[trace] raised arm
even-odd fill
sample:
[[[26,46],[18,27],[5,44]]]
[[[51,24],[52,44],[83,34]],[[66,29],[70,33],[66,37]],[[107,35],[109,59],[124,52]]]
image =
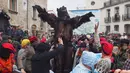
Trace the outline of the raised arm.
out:
[[[51,59],[58,55],[58,54],[63,53],[64,50],[63,41],[61,38],[58,38],[58,42],[59,42],[57,45],[56,49],[52,51],[48,52],[46,52],[46,59]],[[44,56],[44,54],[41,54],[41,57],[45,57]],[[43,58],[43,59],[44,59],[45,58]]]
[[[90,21],[90,17],[94,17],[95,16],[91,13],[93,12],[90,12],[82,16],[77,16],[73,18],[72,17],[69,21],[69,24],[72,24],[73,28],[74,29],[78,27],[84,23],[89,22]]]
[[[94,27],[95,31],[94,36],[94,41],[97,46],[97,47],[101,47],[100,40],[98,32],[99,22],[96,24],[95,25],[95,29]]]

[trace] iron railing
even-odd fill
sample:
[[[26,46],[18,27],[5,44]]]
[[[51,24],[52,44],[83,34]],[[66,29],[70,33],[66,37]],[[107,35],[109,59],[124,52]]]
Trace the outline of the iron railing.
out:
[[[112,21],[115,22],[120,22],[120,15],[115,16],[117,15],[113,16],[112,18]]]
[[[104,19],[105,23],[111,23],[111,17],[107,17],[105,18]]]
[[[130,14],[126,14],[122,15],[122,20],[125,21],[130,21]]]
[[[130,1],[130,0],[110,0],[104,3],[104,7],[108,7],[119,4]]]

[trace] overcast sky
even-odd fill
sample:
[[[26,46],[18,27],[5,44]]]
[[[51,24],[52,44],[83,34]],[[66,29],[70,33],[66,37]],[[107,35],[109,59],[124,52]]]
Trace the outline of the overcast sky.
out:
[[[56,8],[58,8],[64,5],[65,6],[66,6],[68,10],[74,10],[78,7],[85,7],[85,0],[48,0],[48,10],[56,10]]]

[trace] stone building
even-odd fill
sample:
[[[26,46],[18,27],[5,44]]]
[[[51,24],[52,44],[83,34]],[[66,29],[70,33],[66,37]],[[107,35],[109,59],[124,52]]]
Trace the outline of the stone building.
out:
[[[120,34],[126,33],[130,34],[130,0],[86,0],[86,5],[85,9],[89,9],[87,10],[93,9],[97,9],[101,11],[100,18],[100,23],[99,21],[100,25],[100,32],[104,32],[108,33],[110,32],[112,33],[116,31],[122,33]]]
[[[44,32],[42,31],[47,32],[48,29],[46,28],[48,27],[46,23],[42,22],[38,16],[38,12],[36,10],[33,6],[37,4],[38,5],[39,5],[44,8],[47,8],[47,0],[0,0],[0,9],[4,10],[11,18],[10,21],[11,25],[19,26],[23,26],[23,30],[28,30],[30,32],[38,30],[39,31]],[[34,27],[32,26],[36,26],[36,29],[33,30],[32,28]]]
[[[109,0],[105,2],[104,1],[104,5],[102,9],[101,10],[102,15],[100,16],[102,17],[101,20],[102,20],[101,25],[105,26],[104,27],[104,31],[105,31],[109,33],[110,32],[117,31],[121,33],[121,34],[126,33],[130,34],[130,0]]]

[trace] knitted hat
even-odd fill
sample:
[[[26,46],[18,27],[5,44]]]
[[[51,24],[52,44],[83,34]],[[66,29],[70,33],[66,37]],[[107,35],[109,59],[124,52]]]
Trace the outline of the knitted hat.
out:
[[[45,43],[41,43],[39,44],[38,44],[36,48],[36,52],[42,52],[49,51],[51,47],[49,44]]]
[[[36,36],[31,36],[29,39],[31,43],[32,43],[38,40]]]
[[[101,37],[100,40],[101,41],[106,41],[106,38]]]
[[[28,39],[24,39],[21,44],[22,47],[24,47],[28,45],[29,43],[30,45],[30,40]]]
[[[46,41],[46,38],[44,36],[40,42],[43,43],[47,42]]]
[[[16,52],[16,50],[12,44],[8,43],[4,43],[3,42],[2,47],[10,50],[14,52]]]
[[[112,54],[113,49],[113,45],[110,43],[106,41],[102,41],[101,43],[103,52],[104,52],[104,54],[108,55]]]

